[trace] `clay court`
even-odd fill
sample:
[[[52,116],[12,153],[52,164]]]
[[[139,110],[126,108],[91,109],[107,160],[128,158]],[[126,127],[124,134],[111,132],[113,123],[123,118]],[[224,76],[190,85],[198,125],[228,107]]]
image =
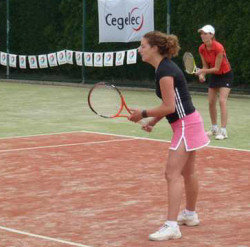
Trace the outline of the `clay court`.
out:
[[[190,247],[203,247],[207,246],[216,247],[232,246],[239,247],[248,246],[250,242],[249,193],[249,168],[250,152],[245,150],[238,150],[209,147],[199,150],[196,161],[200,179],[200,191],[197,211],[202,223],[197,227],[181,227],[183,237],[178,240],[159,242],[148,241],[148,235],[156,230],[166,221],[167,203],[166,183],[164,179],[164,167],[169,145],[168,142],[125,136],[110,135],[87,132],[75,132],[69,133],[0,139],[0,169],[1,175],[0,186],[1,208],[0,231],[0,247],[68,247],[72,246],[89,247]]]

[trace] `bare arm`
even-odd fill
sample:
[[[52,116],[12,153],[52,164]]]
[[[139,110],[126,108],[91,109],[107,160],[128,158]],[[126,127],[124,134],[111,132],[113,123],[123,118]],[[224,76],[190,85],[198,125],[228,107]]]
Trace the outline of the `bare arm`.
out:
[[[216,57],[215,64],[215,66],[211,68],[209,68],[202,55],[201,54],[202,65],[203,63],[203,68],[199,70],[196,74],[198,75],[202,74],[206,75],[204,74],[210,74],[218,72],[220,69],[223,57],[223,53],[219,53]]]
[[[206,69],[209,68],[203,56],[200,54],[201,59],[202,63],[202,69]],[[201,74],[195,73],[198,75],[199,79],[199,80],[201,83],[205,82],[206,78],[205,80],[205,73],[199,73]]]
[[[202,69],[208,69],[209,67],[204,58],[200,53],[200,55],[202,63]]]

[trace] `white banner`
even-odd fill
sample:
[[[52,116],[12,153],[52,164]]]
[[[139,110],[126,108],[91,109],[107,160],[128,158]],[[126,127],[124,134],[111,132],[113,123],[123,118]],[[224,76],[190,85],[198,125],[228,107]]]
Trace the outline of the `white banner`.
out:
[[[16,68],[17,55],[13,54],[9,54],[9,63],[10,67],[12,67]]]
[[[98,0],[99,31],[99,42],[129,42],[140,41],[143,35],[148,32],[154,30],[154,1],[152,0]]]
[[[57,61],[57,53],[50,53],[49,55],[48,53],[48,58],[49,66],[51,67],[58,66]]]
[[[76,63],[78,66],[82,66],[83,65],[83,61],[82,56],[83,52],[76,51],[75,54]]]
[[[59,65],[62,65],[67,63],[66,58],[65,50],[64,50],[57,52],[57,60]]]
[[[28,56],[28,58],[29,64],[31,69],[37,69],[38,67],[37,60],[36,56]]]
[[[116,63],[115,61],[116,66],[120,66],[124,64],[125,51],[118,51],[120,52],[116,52]]]
[[[7,66],[7,53],[3,52],[1,52],[1,65]]]
[[[131,49],[133,50],[128,50],[127,53],[127,64],[135,64],[137,60],[137,49]]]
[[[24,55],[20,55],[19,58],[19,67],[22,69],[26,69],[26,56]]]
[[[66,50],[66,60],[68,64],[73,64],[73,51],[69,50]]]
[[[104,66],[113,66],[114,54],[113,52],[108,52],[104,53]]]
[[[102,67],[103,65],[103,53],[94,53],[94,66],[97,67]]]
[[[93,53],[89,52],[84,52],[84,62],[85,66],[93,66]]]
[[[39,55],[38,58],[39,67],[42,68],[48,68],[48,64],[47,55],[45,54],[43,55]]]

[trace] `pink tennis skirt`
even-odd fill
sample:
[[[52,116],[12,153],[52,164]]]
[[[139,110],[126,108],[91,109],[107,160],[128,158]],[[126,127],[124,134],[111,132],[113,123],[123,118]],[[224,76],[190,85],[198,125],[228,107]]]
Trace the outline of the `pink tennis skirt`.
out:
[[[182,140],[184,140],[186,151],[191,151],[199,149],[208,145],[210,141],[204,129],[204,125],[203,120],[201,116],[198,111],[196,111],[191,114],[188,115],[183,118],[178,120],[171,124],[171,125],[173,132],[170,149],[175,150],[177,150]]]

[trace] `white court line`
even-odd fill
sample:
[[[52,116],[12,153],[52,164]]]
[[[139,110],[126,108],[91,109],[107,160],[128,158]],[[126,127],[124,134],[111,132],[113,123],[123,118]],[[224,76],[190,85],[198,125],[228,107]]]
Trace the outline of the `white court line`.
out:
[[[104,135],[116,136],[120,137],[133,138],[141,140],[155,141],[158,142],[170,143],[171,142],[166,140],[160,139],[148,138],[144,137],[132,136],[116,134],[101,132],[90,131],[84,130],[78,130],[76,131],[64,132],[41,134],[24,136],[6,137],[0,137],[0,140],[5,140],[22,138],[26,138],[44,136],[49,136],[66,134],[81,133],[88,133]],[[217,146],[207,146],[207,148],[221,149],[238,151],[249,152],[250,152],[250,150],[246,149],[241,149],[225,147]]]
[[[109,133],[99,132],[89,131],[81,130],[83,131],[78,131],[74,133],[81,132],[86,133],[90,133],[104,135],[108,135],[121,137],[125,137],[130,138],[134,136],[132,136],[122,135]],[[206,146],[206,148],[222,149],[229,150],[239,151],[250,152],[250,150],[244,149],[240,149],[224,147],[216,146]],[[161,142],[165,143],[169,143],[171,142],[166,140],[160,139],[149,138],[143,137],[134,137],[135,139],[151,141]],[[54,133],[57,134],[64,134],[62,133]],[[72,133],[70,132],[65,132],[68,133]]]
[[[0,153],[13,152],[18,151],[33,150],[40,149],[53,148],[68,147],[72,146],[89,145],[96,144],[109,143],[114,142],[129,141],[138,139],[136,138],[128,138],[126,139],[118,139],[102,141],[89,142],[79,143],[64,144],[56,145],[43,146],[31,147],[24,148],[12,149],[0,150]]]
[[[61,239],[53,238],[49,237],[36,234],[28,233],[29,232],[20,231],[15,229],[9,228],[2,226],[0,226],[0,230],[1,229],[5,231],[11,232],[23,235],[28,235],[26,236],[33,237],[43,239],[45,240],[57,242],[73,246],[84,247],[92,247],[90,246],[84,245],[79,243],[75,243],[70,241],[66,241]]]

